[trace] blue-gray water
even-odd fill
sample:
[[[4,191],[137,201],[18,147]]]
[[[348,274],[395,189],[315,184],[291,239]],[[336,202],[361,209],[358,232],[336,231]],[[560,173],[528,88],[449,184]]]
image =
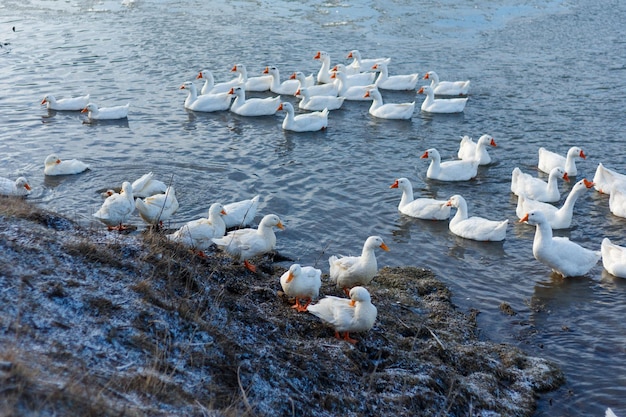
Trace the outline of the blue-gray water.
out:
[[[515,201],[508,188],[513,167],[535,174],[539,146],[563,153],[572,145],[581,146],[589,158],[578,162],[579,178],[592,177],[598,162],[626,174],[624,140],[626,105],[626,4],[616,1],[465,0],[429,2],[271,1],[182,2],[138,0],[125,5],[118,1],[2,1],[0,7],[0,57],[0,177],[27,176],[35,189],[28,200],[88,224],[102,202],[99,192],[152,171],[163,181],[175,184],[181,207],[170,226],[174,227],[206,213],[209,203],[263,196],[259,216],[273,211],[282,217],[287,230],[278,233],[278,250],[304,264],[316,264],[326,272],[328,255],[358,253],[367,235],[380,234],[392,250],[378,255],[380,265],[413,265],[433,269],[453,290],[460,309],[480,309],[479,322],[486,338],[510,343],[559,363],[567,375],[566,387],[542,398],[536,416],[602,416],[607,406],[626,417],[626,280],[610,276],[599,263],[585,277],[560,279],[532,257],[533,227],[516,223]],[[366,57],[391,56],[390,74],[437,71],[442,79],[471,79],[470,100],[463,115],[433,116],[416,111],[411,121],[377,121],[367,113],[368,103],[349,102],[330,116],[327,132],[301,134],[282,132],[281,117],[245,118],[226,112],[211,114],[189,113],[182,108],[185,93],[178,88],[202,69],[211,69],[218,81],[229,80],[233,63],[245,63],[251,75],[258,75],[266,65],[276,65],[285,79],[293,70],[315,73],[320,64],[312,59],[317,50],[330,52],[333,63],[346,62],[345,54],[356,47]],[[511,220],[504,243],[480,243],[453,237],[445,224],[408,219],[398,214],[399,191],[388,188],[396,177],[408,177],[419,194],[443,199],[458,193],[466,197],[472,215]],[[454,158],[462,134],[477,138],[485,132],[494,135],[499,147],[489,149],[495,164],[480,169],[476,180],[465,183],[439,183],[426,179],[427,162],[418,158],[426,148],[437,147],[445,160]],[[625,220],[610,215],[607,196],[591,191],[577,201],[573,228],[558,233],[597,250],[604,236],[626,246]],[[87,94],[101,106],[132,103],[128,121],[87,124],[79,113],[49,113],[38,104],[46,93],[64,97]],[[65,178],[43,178],[43,158],[54,151],[64,159],[79,158],[93,166],[90,172]],[[412,92],[382,93],[387,102],[424,100]],[[509,318],[499,311],[500,302],[508,302],[518,314]],[[560,184],[564,196],[572,185]]]

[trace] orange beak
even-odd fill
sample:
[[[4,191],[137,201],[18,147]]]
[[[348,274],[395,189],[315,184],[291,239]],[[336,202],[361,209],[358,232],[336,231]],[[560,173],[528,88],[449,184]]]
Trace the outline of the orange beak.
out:
[[[283,110],[283,105],[282,103],[278,106],[277,111]]]
[[[237,65],[234,65],[232,69],[231,68],[231,72],[233,72],[237,71]]]
[[[563,176],[563,180],[567,182],[570,182],[570,180],[567,173],[566,172]]]
[[[350,300],[349,304],[351,307],[355,307],[356,303],[356,301],[354,300]]]
[[[429,75],[430,74],[426,73],[423,78],[424,79],[429,79]]]
[[[495,141],[492,137],[490,144],[491,146],[495,147],[497,146]]]
[[[288,283],[292,281],[294,277],[293,273],[290,270],[286,281]]]
[[[333,72],[330,76],[331,79],[335,79],[337,78],[336,76],[336,72]]]
[[[419,94],[423,94],[424,92],[424,90],[422,86],[418,91],[417,93]]]
[[[178,89],[185,89],[185,86],[184,85],[180,85],[182,86]]]
[[[423,155],[419,158],[424,159],[429,157],[429,155],[428,151],[425,151]]]
[[[330,70],[333,71],[338,71],[338,70],[337,66],[335,66]]]
[[[227,213],[223,208],[220,213],[223,215],[227,215]]]
[[[519,223],[526,222],[528,221],[529,217],[528,213],[527,212],[523,218],[519,220]]]
[[[301,94],[301,92],[299,88],[294,94],[296,96]]]
[[[584,159],[586,159],[586,156],[582,150],[581,150],[579,154],[580,157]]]
[[[588,181],[585,177],[583,180],[586,187],[586,188],[590,188],[594,186],[595,184],[594,182],[590,181]]]
[[[264,74],[268,74],[269,72],[269,67],[266,67],[262,73]]]
[[[290,79],[296,79],[296,73],[292,73],[290,77]]]
[[[43,105],[47,103],[47,100],[45,98],[41,101],[41,105]]]
[[[24,188],[28,189],[26,190],[31,190],[31,186],[30,188],[29,184],[24,184]]]
[[[371,69],[378,69],[378,64],[374,64]]]
[[[280,222],[276,225],[279,229],[283,230],[285,229],[284,224],[283,226],[282,222]]]
[[[370,95],[369,90],[367,91],[366,92],[363,97],[366,98],[366,97],[370,97]]]
[[[347,56],[348,60],[350,58],[353,58],[353,55],[351,51]]]
[[[452,206],[452,203],[449,199],[446,203],[446,206]]]
[[[58,158],[55,162],[56,164],[60,164],[61,162],[60,158],[59,160]]]
[[[318,51],[316,55],[315,55],[313,59],[320,59],[321,57],[321,51]]]
[[[234,88],[231,88],[228,93],[229,94],[234,94]]]
[[[387,245],[383,242],[380,246],[380,248],[384,250],[385,251],[389,251],[389,249]]]
[[[200,71],[196,78],[197,79],[202,79],[203,77],[202,71],[201,73]]]
[[[398,180],[394,180],[396,181],[388,188],[398,188],[399,186]]]
[[[81,110],[81,114],[82,113],[88,112],[88,110],[89,109],[85,108]]]

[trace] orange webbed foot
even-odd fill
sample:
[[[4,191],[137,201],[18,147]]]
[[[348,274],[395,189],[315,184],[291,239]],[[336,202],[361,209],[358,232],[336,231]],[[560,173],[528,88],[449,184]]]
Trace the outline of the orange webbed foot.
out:
[[[246,260],[244,260],[244,266],[249,270],[254,273],[258,272],[257,271],[256,266],[252,264]]]

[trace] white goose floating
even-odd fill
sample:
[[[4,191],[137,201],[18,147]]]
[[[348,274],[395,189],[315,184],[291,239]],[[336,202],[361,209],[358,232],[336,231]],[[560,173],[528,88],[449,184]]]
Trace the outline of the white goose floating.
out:
[[[452,233],[463,238],[479,241],[503,241],[506,237],[508,219],[501,221],[496,221],[474,216],[469,217],[466,200],[461,195],[454,195],[447,202],[448,205],[457,209],[456,213],[449,223],[449,228]]]
[[[601,193],[610,193],[614,185],[622,184],[620,186],[626,187],[626,175],[605,167],[602,163],[599,163],[596,169],[594,176],[593,181],[595,185],[595,189]]]
[[[256,267],[248,261],[253,257],[267,253],[273,250],[276,245],[276,236],[272,228],[285,229],[279,217],[274,214],[267,214],[260,222],[257,229],[248,228],[233,230],[223,237],[212,239],[215,244],[230,255],[239,260],[243,260],[246,268],[252,272],[256,272]]]
[[[299,83],[299,89],[307,88],[310,96],[337,96],[338,92],[338,87],[335,82],[324,84],[315,84],[315,79],[312,75],[307,77],[301,71],[295,71],[290,77],[290,79],[296,79]]]
[[[372,103],[368,111],[373,116],[378,118],[387,119],[406,120],[411,119],[415,108],[415,101],[408,103],[384,103],[381,94],[377,88],[371,88],[366,91],[365,98],[372,97]]]
[[[436,72],[432,71],[428,71],[423,78],[431,80],[430,88],[432,88],[434,94],[441,95],[457,96],[458,95],[467,95],[469,91],[470,84],[470,80],[462,81],[440,81],[438,76]]]
[[[330,56],[327,52],[323,51],[318,51],[313,59],[321,61],[321,66],[317,74],[317,82],[322,84],[331,83],[332,81],[330,77],[331,73]]]
[[[336,64],[331,70],[331,72],[340,72],[346,74],[345,82],[349,86],[370,85],[374,83],[376,76],[376,74],[372,72],[364,72],[356,74],[348,74],[346,70],[346,66],[342,64]]]
[[[308,311],[333,327],[335,331],[335,337],[340,340],[340,333],[344,340],[354,344],[358,342],[349,336],[349,332],[362,332],[370,330],[375,323],[377,316],[377,309],[371,302],[371,297],[368,291],[364,287],[358,286],[351,289],[349,295],[351,299],[347,299],[333,296],[327,296],[322,299],[316,304],[308,306]]]
[[[524,217],[526,213],[535,210],[539,210],[543,212],[552,229],[566,229],[570,227],[573,219],[573,211],[575,203],[578,199],[587,189],[591,188],[594,184],[586,179],[582,179],[575,184],[565,200],[562,206],[558,208],[549,203],[539,201],[528,198],[523,194],[518,196],[518,202],[516,208],[516,214],[520,219]]]
[[[435,99],[433,89],[429,86],[423,86],[418,90],[418,94],[426,94],[426,99],[422,102],[421,109],[422,111],[432,113],[441,113],[446,114],[463,112],[467,102],[468,98]]]
[[[443,181],[466,181],[475,177],[478,171],[479,161],[475,160],[456,160],[441,162],[441,157],[436,148],[430,148],[423,153],[420,159],[430,159],[431,161],[427,173],[427,178]]]
[[[219,93],[209,93],[198,96],[196,87],[192,82],[188,81],[181,85],[180,89],[185,89],[189,93],[184,103],[184,108],[194,111],[205,112],[225,111],[230,107],[232,100],[232,96],[229,92]]]
[[[241,116],[269,116],[275,114],[280,103],[280,96],[263,98],[252,98],[246,99],[245,90],[241,87],[235,87],[228,92],[236,97],[235,98],[230,107],[230,111]]]
[[[330,281],[337,284],[337,288],[342,288],[347,295],[348,289],[358,285],[368,285],[378,272],[378,267],[374,250],[378,247],[388,252],[389,249],[380,236],[370,236],[365,242],[360,256],[332,256],[329,258],[330,272]]]
[[[353,61],[349,64],[346,67],[349,73],[353,74],[361,72],[368,71],[373,65],[381,63],[387,65],[391,63],[391,57],[369,58],[362,58],[359,50],[355,50],[357,49],[348,52],[347,59],[352,59]]]
[[[569,183],[569,177],[562,167],[553,168],[550,173],[547,182],[539,178],[533,177],[529,174],[523,173],[517,166],[512,170],[511,191],[518,196],[523,195],[531,199],[546,202],[555,202],[559,201],[561,196],[559,188],[558,179],[560,178]]]
[[[609,205],[609,209],[613,215],[619,217],[626,218],[626,185],[619,183],[613,183],[613,184],[610,190]]]
[[[231,88],[243,85],[243,79],[241,75],[239,75],[233,79],[227,82],[215,83],[213,75],[211,71],[205,70],[201,70],[195,79],[204,79],[204,83],[202,88],[200,92],[201,95],[209,94],[213,94],[224,93],[228,92]]]
[[[310,266],[302,266],[299,264],[292,264],[288,270],[280,278],[280,284],[285,294],[289,297],[295,299],[295,304],[291,307],[300,312],[307,311],[307,308],[313,299],[315,299],[319,296],[319,292],[321,285],[321,270]],[[304,305],[299,301],[305,300]]]
[[[392,90],[396,90],[400,91],[405,90],[414,90],[419,80],[419,74],[417,73],[402,75],[389,75],[387,64],[381,62],[373,65],[370,69],[379,72],[379,74],[374,83],[378,89]]]
[[[344,97],[346,100],[359,101],[367,101],[371,100],[371,97],[366,97],[365,94],[369,89],[374,87],[374,85],[365,85],[349,86],[346,79],[346,74],[342,72],[333,72],[330,79],[337,80],[338,94],[340,97]]]
[[[548,266],[555,272],[565,277],[583,276],[593,268],[601,258],[601,252],[587,249],[572,241],[565,237],[553,237],[552,230],[543,212],[539,210],[533,210],[525,215],[520,221],[536,226],[536,230],[532,248],[534,257],[540,262]]]
[[[323,111],[318,111],[296,115],[293,106],[290,102],[282,102],[277,109],[279,111],[285,111],[286,113],[285,117],[282,123],[282,129],[297,132],[309,132],[323,130],[327,128],[328,124],[328,117],[329,111],[326,107]]]
[[[272,77],[272,81],[270,85],[270,91],[277,94],[290,95],[295,95],[295,94],[299,87],[300,82],[298,80],[288,79],[282,82],[280,80],[280,73],[277,67],[273,66],[267,66],[263,72],[263,74],[268,74]]]
[[[399,188],[402,192],[401,200],[398,206],[398,210],[402,213],[408,216],[420,219],[431,220],[448,220],[451,212],[451,207],[447,205],[447,200],[438,200],[430,198],[414,198],[412,183],[406,178],[398,178],[389,188]]]
[[[236,72],[240,75],[240,79],[244,86],[245,91],[256,92],[260,92],[269,91],[271,87],[272,81],[272,77],[269,75],[265,75],[253,77],[248,77],[247,69],[244,64],[236,64],[231,70],[232,72]]]
[[[576,159],[579,158],[586,159],[586,156],[581,148],[574,146],[569,149],[565,157],[554,152],[550,151],[543,147],[538,148],[538,169],[548,174],[554,167],[563,167],[568,176],[576,176],[578,172],[576,165]]]
[[[463,136],[461,139],[457,155],[459,159],[466,160],[478,160],[480,165],[486,165],[490,164],[492,160],[486,146],[491,146],[496,147],[497,145],[494,138],[490,135],[486,134],[480,137],[476,143],[468,136]]]
[[[19,177],[14,181],[4,177],[0,177],[0,195],[7,196],[24,196],[29,195],[32,189],[25,177]]]
[[[120,106],[116,106],[99,108],[95,103],[88,103],[81,111],[81,113],[87,113],[87,117],[92,120],[116,120],[123,119],[127,118],[129,110],[130,103]]]
[[[298,105],[300,109],[312,111],[320,111],[325,109],[334,110],[341,108],[345,100],[345,97],[340,97],[328,95],[319,95],[311,96],[309,93],[309,87],[302,87],[297,90],[295,94],[296,97],[301,98]],[[332,84],[324,84],[324,86],[329,86]]]
[[[620,278],[626,278],[626,247],[617,245],[611,242],[609,238],[604,238],[601,244],[601,251],[603,267],[611,274]]]
[[[88,93],[87,95],[75,97],[70,97],[57,100],[54,95],[47,95],[41,100],[41,105],[46,105],[47,109],[59,111],[80,111],[84,108],[89,104],[90,96]]]
[[[76,159],[66,160],[62,160],[55,154],[49,154],[44,161],[44,174],[49,176],[68,175],[78,174],[89,169],[89,166],[85,163]]]

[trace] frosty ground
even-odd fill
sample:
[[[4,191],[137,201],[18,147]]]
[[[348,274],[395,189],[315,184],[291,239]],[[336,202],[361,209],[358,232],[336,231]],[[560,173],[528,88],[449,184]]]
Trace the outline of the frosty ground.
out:
[[[556,389],[565,382],[562,373],[552,362],[529,356],[514,346],[482,340],[476,324],[477,311],[462,312],[452,304],[450,291],[428,270],[413,267],[383,268],[368,288],[378,309],[378,320],[370,332],[351,335],[360,341],[355,345],[333,338],[334,331],[310,314],[296,312],[280,289],[279,277],[286,269],[268,257],[256,260],[260,272],[255,275],[216,250],[203,258],[164,239],[162,233],[146,230],[126,234],[82,227],[63,217],[34,207],[27,200],[0,198],[0,415],[41,416],[75,415],[94,416],[532,416],[538,394]],[[343,294],[323,276],[322,296]]]

